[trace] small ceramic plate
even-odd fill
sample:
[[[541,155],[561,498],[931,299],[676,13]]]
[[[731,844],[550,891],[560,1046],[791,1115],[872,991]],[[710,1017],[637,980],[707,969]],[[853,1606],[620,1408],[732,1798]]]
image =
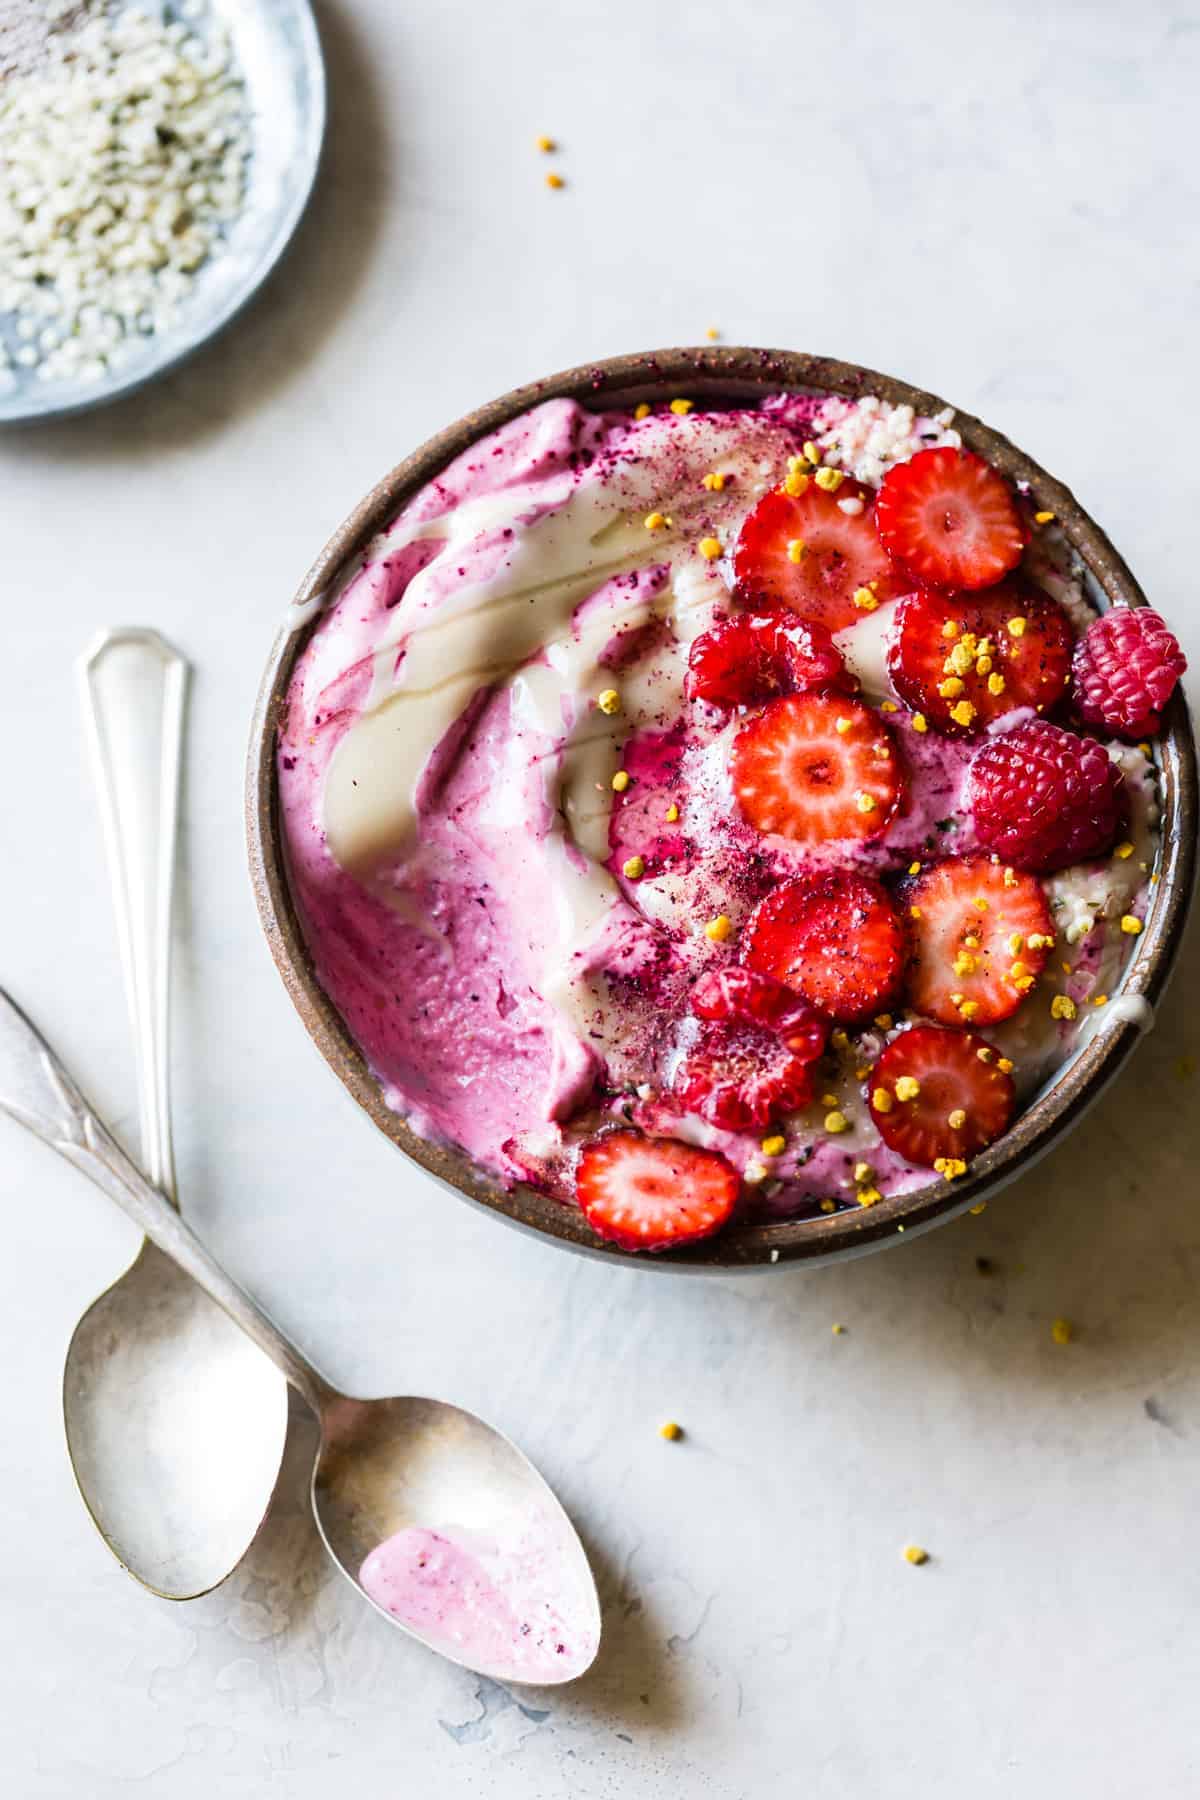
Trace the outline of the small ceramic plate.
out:
[[[172,329],[132,340],[129,357],[100,380],[40,379],[36,370],[15,367],[0,374],[0,424],[44,419],[101,405],[138,387],[180,363],[223,328],[249,302],[276,265],[297,228],[315,183],[325,126],[326,86],[321,48],[309,0],[208,0],[208,16],[226,27],[248,94],[253,146],[247,165],[247,199],[221,250],[198,270],[193,289]],[[12,315],[0,314],[0,338],[12,352],[19,347]]]

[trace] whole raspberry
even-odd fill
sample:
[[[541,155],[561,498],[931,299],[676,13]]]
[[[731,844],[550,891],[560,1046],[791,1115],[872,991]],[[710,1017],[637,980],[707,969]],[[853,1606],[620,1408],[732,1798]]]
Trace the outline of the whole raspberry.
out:
[[[780,1115],[800,1109],[812,1100],[816,1086],[816,1059],[809,1056],[810,1040],[807,1033],[797,1034],[798,1049],[792,1049],[790,1037],[756,1025],[711,1023],[702,1024],[697,1041],[679,1064],[672,1083],[673,1097],[684,1110],[695,1113],[717,1128],[735,1131],[765,1127]]]
[[[783,1113],[794,1111],[810,1103],[816,1086],[816,1064],[825,1049],[829,1023],[780,983],[735,964],[703,973],[692,990],[692,1012],[701,1023],[695,1040],[677,1068],[672,1086],[676,1103],[716,1126],[731,1130],[761,1128]]]
[[[1077,712],[1086,724],[1135,741],[1158,731],[1161,713],[1187,664],[1176,638],[1156,610],[1116,606],[1094,621],[1075,648],[1072,671]]]
[[[723,707],[761,702],[779,694],[808,692],[830,687],[849,693],[857,689],[857,681],[849,675],[829,630],[820,623],[784,613],[739,613],[719,622],[692,642],[685,690],[687,697]]]
[[[966,798],[979,842],[1007,863],[1026,870],[1049,871],[1105,854],[1128,825],[1128,796],[1122,774],[1099,743],[1042,720],[1032,720],[988,741],[977,753],[969,770]]]
[[[777,1030],[785,1028],[811,1030],[816,1036],[815,1057],[823,1053],[828,1025],[792,991],[781,983],[752,969],[734,963],[726,963],[704,972],[695,982],[690,999],[690,1009],[696,1017],[707,1021],[754,1024]]]

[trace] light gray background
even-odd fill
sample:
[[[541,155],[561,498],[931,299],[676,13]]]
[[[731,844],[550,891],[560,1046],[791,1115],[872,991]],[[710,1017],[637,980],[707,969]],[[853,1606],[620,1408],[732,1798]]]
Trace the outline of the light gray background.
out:
[[[261,943],[244,872],[240,775],[257,674],[287,598],[325,537],[378,475],[433,430],[512,384],[593,355],[723,336],[839,354],[898,373],[982,414],[1066,480],[1108,529],[1200,663],[1196,567],[1198,187],[1194,149],[1200,10],[1165,0],[946,0],[650,4],[335,0],[321,7],[333,86],[333,133],[321,192],[291,260],[249,318],[174,380],[105,413],[0,439],[4,579],[2,972],[123,1132],[133,1133],[133,1085],[111,916],[77,720],[71,661],[100,623],[155,622],[195,658],[175,1036],[181,1197],[197,1228],[348,1388],[453,1395],[516,1435],[548,1473],[588,1537],[607,1603],[607,1643],[596,1671],[572,1691],[515,1696],[438,1662],[394,1633],[327,1573],[289,1481],[277,1515],[237,1576],[213,1598],[179,1609],[146,1597],[112,1564],[73,1491],[58,1416],[62,1351],[77,1314],[131,1253],[131,1232],[101,1197],[12,1126],[0,1131],[4,1232],[0,1300],[8,1382],[0,1457],[4,1574],[0,1759],[20,1800],[277,1795],[858,1797],[1185,1795],[1197,1784],[1200,1414],[1196,1112],[1195,940],[1155,1034],[1082,1133],[980,1217],[843,1270],[705,1283],[599,1268],[513,1234],[438,1191],[358,1118],[306,1042]],[[567,190],[547,193],[535,135],[560,135]],[[1057,1314],[1078,1322],[1076,1344],[1050,1342]],[[900,1559],[912,1538],[934,1553],[923,1570]],[[688,1426],[684,1444],[657,1437],[667,1415]]]

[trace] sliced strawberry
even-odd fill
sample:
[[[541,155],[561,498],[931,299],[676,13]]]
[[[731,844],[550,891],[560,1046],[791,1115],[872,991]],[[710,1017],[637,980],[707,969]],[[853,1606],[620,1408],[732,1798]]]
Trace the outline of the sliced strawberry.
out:
[[[984,858],[962,858],[936,864],[902,886],[913,953],[908,983],[912,1005],[921,1013],[951,1025],[991,1024],[1012,1015],[1033,987],[1054,942],[1054,926],[1040,882],[1033,875],[1012,870]]]
[[[854,481],[844,481],[836,492],[829,492],[810,481],[802,494],[792,495],[782,486],[765,494],[743,523],[734,556],[735,592],[746,606],[781,605],[836,632],[864,616],[852,598],[857,590],[870,587],[879,601],[891,598],[911,584],[898,575],[873,526],[874,493]]]
[[[881,1010],[899,988],[904,963],[904,939],[901,924],[886,891],[872,878],[839,870],[821,877],[792,879],[776,888],[759,903],[748,921],[744,937],[744,958],[750,967],[786,984],[813,1006],[837,1020],[852,1023]]]
[[[943,1161],[962,1164],[1005,1132],[1014,1112],[1014,1084],[991,1046],[976,1034],[930,1025],[917,1025],[899,1034],[885,1048],[869,1078],[868,1089],[872,1119],[885,1145],[909,1162],[934,1168]],[[962,1174],[962,1167],[946,1169],[946,1174]],[[918,1084],[914,1095],[910,1082]]]
[[[599,1236],[630,1250],[659,1250],[687,1244],[712,1235],[727,1222],[739,1197],[740,1177],[722,1155],[667,1139],[652,1139],[635,1132],[618,1131],[591,1141],[582,1151],[576,1177],[576,1197],[588,1221]]]
[[[828,630],[820,624],[778,613],[760,614],[740,613],[715,625],[692,642],[685,687],[686,697],[725,707],[762,702],[776,695],[833,687],[852,693],[857,682],[849,675]]]
[[[873,518],[879,538],[888,551],[920,580],[953,589],[981,589],[997,582],[1020,561],[1027,537],[1009,484],[980,455],[950,447],[919,450],[909,461],[895,464],[883,478]]]
[[[897,692],[914,711],[921,712],[936,730],[953,735],[977,733],[1015,708],[1030,707],[1041,713],[1053,707],[1065,692],[1070,676],[1073,634],[1067,615],[1055,601],[1017,576],[976,597],[923,591],[904,598],[897,608],[888,651],[888,670]]]
[[[734,744],[731,768],[734,791],[742,814],[758,831],[778,833],[802,844],[875,838],[885,830],[900,802],[903,788],[903,770],[899,750],[885,721],[855,699],[805,693],[773,701],[743,725]]]

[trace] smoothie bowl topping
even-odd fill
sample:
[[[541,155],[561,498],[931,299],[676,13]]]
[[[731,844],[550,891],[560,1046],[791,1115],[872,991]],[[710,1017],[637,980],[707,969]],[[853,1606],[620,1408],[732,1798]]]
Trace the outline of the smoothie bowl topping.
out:
[[[1053,512],[959,441],[952,414],[809,391],[722,410],[679,399],[602,413],[550,398],[477,441],[412,498],[331,595],[291,673],[277,749],[279,811],[292,897],[316,975],[391,1106],[425,1140],[455,1147],[502,1187],[525,1184],[582,1213],[596,1236],[628,1250],[663,1250],[695,1243],[734,1222],[823,1221],[932,1183],[955,1184],[1097,1029],[1135,951],[1160,850],[1155,765],[1144,751],[1185,664],[1169,628],[1146,607],[1093,611],[1082,566]]]

